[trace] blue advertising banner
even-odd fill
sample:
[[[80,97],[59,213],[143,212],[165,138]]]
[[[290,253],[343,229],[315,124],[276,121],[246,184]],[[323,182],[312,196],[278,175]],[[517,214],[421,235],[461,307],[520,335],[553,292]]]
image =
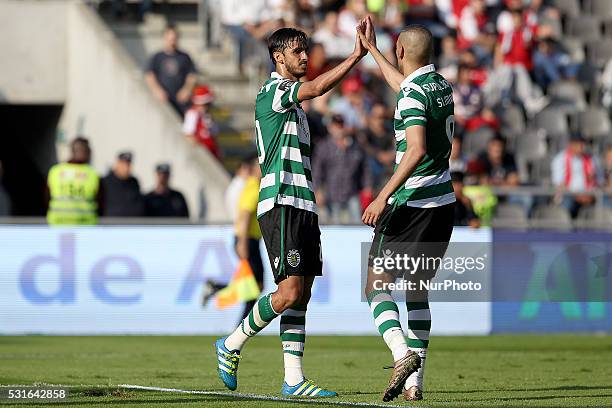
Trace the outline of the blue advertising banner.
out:
[[[612,259],[612,234],[589,232],[518,232],[495,230],[493,234],[493,283],[492,332],[539,332],[612,331],[612,296],[610,266]]]
[[[229,281],[237,262],[234,252],[232,227],[226,226],[146,226],[63,228],[50,228],[39,226],[0,226],[0,334],[40,333],[47,334],[215,334],[228,332],[234,328],[242,311],[242,305],[218,311],[212,303],[203,308],[201,302],[203,284],[208,278],[223,282]],[[371,240],[373,229],[365,227],[322,227],[324,276],[316,280],[308,313],[308,332],[314,334],[377,334],[367,303],[361,301],[360,244]],[[482,302],[432,304],[433,334],[485,334],[490,332],[490,305]],[[489,229],[472,230],[457,228],[452,240],[482,242],[490,241]],[[265,276],[265,293],[275,289],[267,258],[264,254]],[[278,320],[265,329],[266,334],[277,335]],[[405,323],[405,308],[400,306]],[[263,242],[260,250],[265,254]]]

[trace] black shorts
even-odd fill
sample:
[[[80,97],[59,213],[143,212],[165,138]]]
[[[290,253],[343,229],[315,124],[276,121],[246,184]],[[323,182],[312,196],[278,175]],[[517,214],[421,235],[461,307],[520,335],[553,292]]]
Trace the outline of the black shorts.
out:
[[[454,203],[438,207],[426,208],[409,207],[405,205],[399,206],[387,205],[384,210],[375,227],[373,241],[369,253],[369,266],[373,265],[374,258],[389,255],[405,254],[412,257],[426,256],[437,257],[442,257],[446,251],[452,233],[454,222]],[[434,277],[436,270],[422,270],[421,278]],[[399,277],[400,271],[396,271]]]
[[[263,283],[264,279],[263,275],[264,271],[263,263],[260,250],[260,240],[253,238],[248,238],[248,262],[253,272],[255,279],[258,283]],[[235,247],[239,238],[235,237],[234,245]]]
[[[313,212],[284,205],[277,205],[259,218],[259,223],[275,280],[277,284],[288,276],[322,276],[322,257],[319,225],[318,224],[318,216]]]

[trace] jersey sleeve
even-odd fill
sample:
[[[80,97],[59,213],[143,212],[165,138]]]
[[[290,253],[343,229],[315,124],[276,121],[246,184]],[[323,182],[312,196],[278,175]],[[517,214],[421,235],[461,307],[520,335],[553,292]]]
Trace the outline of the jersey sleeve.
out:
[[[298,102],[297,96],[299,87],[303,84],[300,82],[295,82],[287,79],[285,80],[280,80],[275,87],[272,105],[273,110],[280,113],[283,113],[290,109],[294,104]]]
[[[410,83],[408,88],[404,88],[400,91],[402,95],[398,101],[398,109],[401,119],[401,124],[396,128],[399,130],[403,130],[413,126],[426,126],[427,121],[426,117],[427,103],[428,105],[427,99],[423,91],[419,85],[412,83]]]

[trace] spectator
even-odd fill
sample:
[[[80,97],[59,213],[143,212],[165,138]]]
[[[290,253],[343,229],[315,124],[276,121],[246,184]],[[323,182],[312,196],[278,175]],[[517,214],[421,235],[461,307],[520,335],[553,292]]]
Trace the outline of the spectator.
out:
[[[11,216],[11,199],[2,182],[3,174],[3,168],[1,160],[0,163],[0,216],[2,217]]]
[[[308,34],[311,35],[314,31],[317,23],[316,14],[316,8],[315,6],[318,0],[295,0],[294,7],[295,7],[294,16],[295,14],[295,19],[294,23]]]
[[[511,11],[512,23],[512,29],[500,32],[498,43],[498,52],[502,55],[504,63],[512,66],[519,65],[523,67],[528,71],[533,70],[532,52],[536,38],[537,25],[529,24],[523,19],[523,13],[521,9],[516,9]]]
[[[245,72],[245,61],[248,51],[253,42],[251,31],[253,30],[261,15],[265,7],[265,0],[253,0],[249,1],[237,0],[224,0],[220,1],[221,7],[221,22],[224,27],[234,39],[237,46],[239,70]]]
[[[306,100],[301,102],[301,105],[306,115],[307,121],[309,127],[310,133],[310,137],[311,151],[314,151],[316,145],[327,136],[327,131],[326,127],[324,123],[324,118],[322,114],[315,109],[313,100]]]
[[[467,48],[480,45],[483,41],[483,35],[486,25],[490,23],[487,13],[487,9],[485,0],[470,0],[468,5],[463,8],[459,21],[458,30],[458,42],[459,48]]]
[[[338,29],[341,35],[352,39],[355,35],[355,28],[360,20],[366,16],[368,12],[366,0],[347,0],[345,6],[340,11],[338,15]]]
[[[406,24],[417,24],[425,26],[432,33],[435,38],[441,38],[448,34],[449,30],[444,24],[438,21],[438,11],[434,0],[403,0],[407,3]]]
[[[484,97],[480,88],[473,84],[471,78],[471,68],[465,65],[460,65],[458,69],[457,78],[457,82],[453,88],[453,96],[455,107],[455,121],[457,126],[456,132],[461,135],[465,131],[473,131],[483,126],[488,126],[496,129],[498,123],[493,112],[484,106]]]
[[[570,56],[560,48],[558,43],[553,38],[545,38],[539,41],[533,57],[534,63],[534,76],[537,84],[543,89],[547,89],[549,85],[563,79],[573,79],[577,76],[579,65],[572,63]]]
[[[314,34],[311,40],[315,42],[323,45],[326,54],[329,59],[342,59],[346,57],[352,52],[354,45],[354,34],[349,37],[346,36],[341,33],[338,27],[338,15],[336,12],[330,11],[325,16],[321,25]]]
[[[498,200],[491,187],[485,184],[487,179],[486,170],[481,162],[477,160],[473,160],[468,163],[465,181],[465,185],[462,190],[463,194],[470,199],[473,209],[483,226],[489,226],[493,216],[496,205],[497,206]]]
[[[192,107],[186,112],[183,125],[183,132],[189,141],[199,144],[209,150],[217,159],[221,160],[221,153],[217,144],[216,139],[218,132],[218,127],[214,121],[209,111],[211,103],[214,101],[214,95],[207,85],[196,86],[192,99]]]
[[[189,55],[178,48],[178,33],[174,27],[170,26],[164,30],[164,49],[153,55],[149,62],[146,72],[145,79],[151,90],[160,101],[169,102],[176,111],[182,117],[187,109],[192,92],[197,80],[196,73],[196,69]]]
[[[94,225],[98,223],[98,216],[102,206],[101,200],[102,196],[99,177],[95,171],[90,165],[91,152],[89,141],[82,137],[78,137],[71,142],[71,156],[68,162],[54,165],[49,171],[47,179],[47,195],[48,201],[47,221],[49,225]]]
[[[334,100],[330,105],[330,109],[333,113],[342,115],[347,128],[352,131],[365,128],[366,124],[367,113],[369,110],[370,101],[360,77],[353,76],[346,79],[342,82],[341,89],[342,96]]]
[[[144,200],[145,216],[152,217],[184,217],[189,218],[189,213],[187,203],[182,193],[178,191],[171,189],[169,185],[169,181],[171,172],[170,165],[165,162],[156,166],[156,184],[155,189],[144,196]]]
[[[469,4],[469,0],[435,0],[436,10],[437,8],[438,16],[439,20],[443,22],[449,29],[457,29],[458,21],[462,13],[464,7],[465,7]]]
[[[457,45],[457,41],[455,37],[451,35],[446,35],[441,42],[441,53],[438,59],[438,70],[449,82],[456,82],[457,74],[457,67],[459,63],[459,53]]]
[[[463,194],[464,183],[463,185],[464,174],[461,172],[451,172],[451,178],[454,191],[456,196],[455,213],[454,224],[457,226],[468,226],[474,228],[478,228],[480,225],[480,221],[473,210],[471,200]]]
[[[383,183],[386,176],[392,173],[396,158],[395,141],[392,136],[393,130],[389,123],[390,119],[385,105],[381,103],[376,103],[372,108],[368,117],[366,129],[358,133],[358,139],[362,147],[368,156],[369,167],[372,173],[373,179],[373,185],[377,188]]]
[[[348,213],[350,223],[359,223],[361,218],[360,194],[362,190],[371,191],[372,185],[372,180],[365,153],[361,147],[353,140],[344,124],[344,119],[339,115],[334,115],[328,126],[329,137],[318,145],[313,158],[313,175],[315,179],[317,202],[320,207],[327,206],[330,211],[332,223],[340,223],[341,215],[345,209]]]
[[[533,27],[537,27],[538,23],[538,17],[533,8],[531,7],[525,7],[525,2],[522,0],[504,0],[506,8],[505,10],[501,11],[497,17],[496,26],[498,33],[507,33],[513,31],[516,26],[514,19],[513,13],[520,13],[522,22],[527,25]],[[538,0],[530,0],[533,2],[540,1]]]
[[[401,0],[387,0],[383,2],[381,10],[372,10],[372,6],[368,5],[371,12],[378,13],[380,17],[381,27],[390,32],[396,34],[405,26],[404,22],[404,18],[407,7],[407,4]]]
[[[458,135],[455,135],[452,140],[451,152],[449,160],[449,168],[451,172],[464,173],[467,169],[467,161],[464,156],[462,150],[462,137]]]
[[[519,182],[517,169],[513,155],[506,151],[506,142],[504,138],[498,135],[490,140],[487,145],[487,150],[479,155],[478,160],[482,163],[486,177],[484,183],[499,186],[517,186]]]
[[[552,180],[558,191],[555,200],[568,210],[574,218],[577,214],[581,207],[594,204],[594,196],[586,193],[604,184],[604,177],[602,169],[598,159],[586,152],[586,144],[584,138],[579,134],[573,134],[567,147],[556,155],[552,162]]]
[[[140,192],[140,188],[138,180],[131,174],[131,167],[133,156],[131,152],[124,151],[120,153],[113,168],[102,180],[105,202],[103,215],[109,217],[139,217],[144,215],[144,208],[143,199]]]
[[[516,102],[523,106],[529,119],[532,118],[545,107],[549,104],[549,100],[536,85],[534,85],[527,70],[524,65],[505,63],[499,46],[497,48],[494,63],[494,69],[488,75],[485,83],[482,89],[485,96],[485,105],[491,107]]]

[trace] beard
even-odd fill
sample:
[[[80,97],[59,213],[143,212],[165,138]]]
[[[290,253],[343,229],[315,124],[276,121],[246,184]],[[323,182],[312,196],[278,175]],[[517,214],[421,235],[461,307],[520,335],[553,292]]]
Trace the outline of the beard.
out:
[[[287,69],[289,73],[299,79],[300,78],[306,75],[307,69],[307,64],[305,63],[299,63],[293,66],[287,66]]]

